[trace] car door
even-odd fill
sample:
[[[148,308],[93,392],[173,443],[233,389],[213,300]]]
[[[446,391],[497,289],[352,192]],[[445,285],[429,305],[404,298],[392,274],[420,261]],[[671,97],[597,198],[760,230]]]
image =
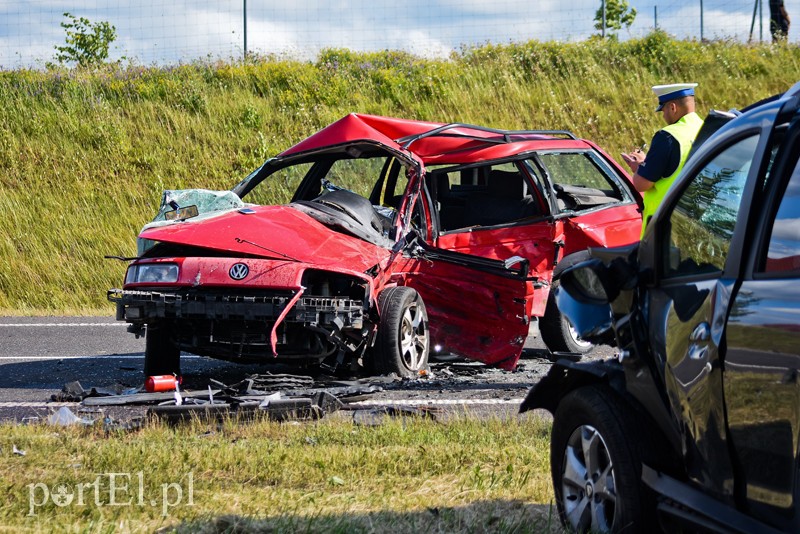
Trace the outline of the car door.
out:
[[[432,229],[430,243],[441,252],[452,252],[454,258],[460,254],[485,259],[503,260],[516,256],[524,257],[529,262],[530,276],[536,279],[537,290],[532,298],[530,313],[536,317],[544,315],[553,266],[560,251],[556,243],[563,242],[563,225],[554,221],[547,204],[546,191],[537,176],[530,174],[524,161],[493,161],[476,164],[446,167],[429,172],[426,178],[426,187],[430,200],[428,204]]]
[[[421,295],[430,319],[431,347],[437,351],[450,351],[475,360],[509,370],[514,368],[519,358],[528,332],[530,312],[533,299],[533,287],[529,273],[530,263],[527,258],[509,253],[501,259],[441,249],[433,246],[426,240],[431,233],[431,200],[422,190],[410,197],[406,205],[412,210],[410,226],[414,229],[405,236],[408,241],[401,254],[393,258],[392,273],[393,282],[414,288]]]
[[[800,386],[797,381],[800,370],[800,166],[797,161],[800,150],[800,127],[788,134],[776,159],[762,201],[754,207],[751,219],[755,222],[751,250],[752,254],[743,275],[743,281],[733,300],[727,330],[727,351],[724,363],[724,387],[731,444],[738,473],[737,488],[744,505],[754,516],[785,531],[798,531],[800,524],[798,516],[798,443],[800,439]]]
[[[746,216],[757,178],[766,137],[756,128],[736,135],[693,164],[668,196],[654,223],[654,230],[646,235],[642,250],[654,250],[655,285],[647,290],[648,338],[655,357],[660,364],[667,393],[667,401],[683,443],[684,461],[690,477],[709,491],[721,497],[733,498],[734,470],[728,450],[722,371],[725,341],[725,322],[737,284]]]

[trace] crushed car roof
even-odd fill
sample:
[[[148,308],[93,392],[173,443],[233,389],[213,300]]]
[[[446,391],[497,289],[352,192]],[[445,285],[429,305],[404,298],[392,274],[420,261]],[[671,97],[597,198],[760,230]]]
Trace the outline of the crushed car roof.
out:
[[[532,150],[553,149],[570,149],[595,147],[593,143],[578,139],[571,132],[559,130],[501,130],[460,123],[447,124],[352,113],[344,117],[283,152],[277,158],[283,158],[328,147],[362,141],[377,142],[391,149],[411,155],[427,165],[439,163],[463,163],[508,157]]]

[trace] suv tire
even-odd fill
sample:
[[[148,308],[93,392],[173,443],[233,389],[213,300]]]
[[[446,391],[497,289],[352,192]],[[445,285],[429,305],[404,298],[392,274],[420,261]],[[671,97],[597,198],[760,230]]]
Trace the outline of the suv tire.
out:
[[[640,482],[644,440],[640,435],[642,427],[632,409],[615,393],[605,386],[588,386],[571,391],[561,400],[554,416],[551,440],[551,471],[559,517],[570,532],[651,532],[651,521],[654,515],[650,493]]]

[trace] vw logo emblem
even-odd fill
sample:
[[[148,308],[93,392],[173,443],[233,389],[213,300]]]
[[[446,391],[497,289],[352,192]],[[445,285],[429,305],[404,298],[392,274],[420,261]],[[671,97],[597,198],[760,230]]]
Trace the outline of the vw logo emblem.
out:
[[[229,275],[232,279],[237,280],[241,280],[245,278],[249,273],[249,269],[247,265],[243,263],[236,263],[231,267],[229,271]]]

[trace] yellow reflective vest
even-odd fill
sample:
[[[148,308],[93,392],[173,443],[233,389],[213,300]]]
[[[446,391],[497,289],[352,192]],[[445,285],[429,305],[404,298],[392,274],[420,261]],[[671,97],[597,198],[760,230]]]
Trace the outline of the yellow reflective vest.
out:
[[[642,214],[642,237],[647,224],[677,177],[680,173],[687,159],[695,138],[703,124],[703,120],[694,112],[684,116],[676,122],[662,129],[668,133],[678,141],[680,148],[680,159],[677,168],[670,176],[657,180],[651,188],[644,192],[643,197],[644,208]]]

